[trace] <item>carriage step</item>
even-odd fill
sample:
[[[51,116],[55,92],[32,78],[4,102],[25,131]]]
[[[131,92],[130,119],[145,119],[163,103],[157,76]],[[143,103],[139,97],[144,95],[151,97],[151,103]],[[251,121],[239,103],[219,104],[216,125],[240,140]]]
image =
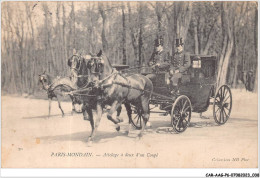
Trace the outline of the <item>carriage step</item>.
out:
[[[167,116],[168,114],[168,112],[165,112],[158,115],[162,116]]]
[[[168,112],[156,111],[150,111],[150,113],[159,113],[159,115],[163,116],[167,116],[168,114]]]

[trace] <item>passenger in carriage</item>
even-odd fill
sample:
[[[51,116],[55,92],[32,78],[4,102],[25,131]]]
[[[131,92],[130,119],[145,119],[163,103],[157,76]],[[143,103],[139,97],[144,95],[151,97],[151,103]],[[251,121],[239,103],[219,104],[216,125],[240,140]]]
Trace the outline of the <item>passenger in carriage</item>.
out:
[[[182,38],[178,39],[176,39],[176,51],[173,56],[171,61],[171,65],[169,71],[170,79],[169,84],[171,91],[172,94],[180,92],[179,91],[179,84],[181,80],[182,76],[182,75],[187,73],[189,68],[191,64],[190,55],[189,53],[184,53],[184,43],[182,42]]]
[[[156,74],[155,73],[159,71],[168,71],[170,66],[170,61],[169,52],[163,48],[163,39],[164,38],[160,37],[155,40],[154,49],[154,50],[148,64],[153,69],[153,73],[152,74],[148,74],[147,77],[152,80],[154,80],[156,76]]]

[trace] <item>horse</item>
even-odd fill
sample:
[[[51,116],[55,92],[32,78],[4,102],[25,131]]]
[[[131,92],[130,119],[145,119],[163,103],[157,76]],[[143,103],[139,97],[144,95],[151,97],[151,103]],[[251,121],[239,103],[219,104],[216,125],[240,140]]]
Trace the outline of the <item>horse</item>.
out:
[[[238,84],[243,84],[247,92],[248,91],[253,91],[254,89],[254,74],[253,70],[246,70],[241,72],[240,71],[238,78]]]
[[[253,70],[249,70],[248,72],[247,70],[246,76],[246,80],[245,85],[246,91],[251,91],[251,93],[254,89],[254,74]]]
[[[67,87],[62,85],[57,86],[51,90],[50,91],[50,87],[55,83],[71,83],[70,82],[69,78],[61,78],[57,77],[55,78],[49,75],[44,73],[39,75],[39,82],[41,83],[42,87],[42,89],[46,91],[48,96],[49,102],[49,112],[48,117],[50,117],[51,107],[51,102],[53,98],[57,98],[58,104],[59,107],[62,113],[62,117],[64,116],[64,112],[61,106],[60,101],[60,97],[62,97],[62,93],[60,92],[64,91],[67,92],[71,90]],[[82,103],[71,95],[70,96],[70,97],[72,101],[72,115],[74,111],[75,112],[80,112],[75,109],[75,104],[80,104]],[[67,84],[69,85],[71,84]]]
[[[88,81],[88,75],[87,64],[88,56],[83,56],[79,54],[78,55],[74,49],[73,51],[73,55],[68,59],[67,63],[70,69],[71,73],[71,77],[70,77],[73,84],[72,87],[75,90],[79,90],[90,87],[90,83]],[[79,100],[84,103],[83,104],[82,109],[83,115],[83,119],[92,122],[93,119],[91,119],[93,116],[92,109],[96,109],[95,106],[96,101],[94,95],[95,97],[95,92],[86,90],[83,93],[79,92],[74,95]]]
[[[71,79],[74,84],[75,82],[75,86],[77,86],[79,90],[83,88],[90,87],[91,83],[88,82],[88,75],[87,62],[91,57],[90,55],[82,56],[81,54],[77,54],[76,50],[73,50],[73,55],[68,59],[67,63],[71,71]],[[94,98],[93,100],[93,95],[95,95],[95,91],[89,91],[86,93],[78,93],[78,97],[80,97],[80,99],[84,104],[82,109],[84,117],[83,116],[84,120],[88,120],[93,117],[92,110],[93,108],[95,111],[96,101]],[[121,123],[122,122],[124,121],[120,118],[120,112],[121,114],[122,107],[120,106],[117,110],[117,119],[119,119]],[[92,119],[89,120],[92,121]]]
[[[103,55],[101,50],[96,56],[92,56],[88,62],[87,67],[89,71],[89,80],[94,83],[94,88],[98,89],[97,96],[97,106],[96,104],[97,112],[97,116],[96,123],[88,140],[90,142],[92,142],[101,119],[102,113],[103,113],[104,105],[110,105],[111,107],[107,115],[108,120],[111,120],[115,125],[118,132],[121,127],[117,124],[121,121],[112,117],[112,114],[123,104],[125,105],[129,119],[129,126],[132,112],[131,105],[133,105],[141,109],[142,117],[142,128],[138,136],[141,137],[144,130],[145,126],[149,119],[150,114],[149,105],[150,98],[153,90],[153,86],[152,81],[145,76],[140,74],[136,74],[125,76],[117,72],[117,70],[113,68],[108,58],[104,55]]]

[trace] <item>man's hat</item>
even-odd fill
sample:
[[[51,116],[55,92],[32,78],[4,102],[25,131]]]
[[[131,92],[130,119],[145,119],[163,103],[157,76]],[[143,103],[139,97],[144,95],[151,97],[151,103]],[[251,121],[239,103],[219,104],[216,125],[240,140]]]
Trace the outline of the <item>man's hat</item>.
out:
[[[179,45],[184,45],[183,41],[182,43],[182,38],[178,39],[176,39],[176,47],[181,46]]]
[[[163,45],[163,39],[164,38],[160,37],[156,39],[155,42],[155,46]]]

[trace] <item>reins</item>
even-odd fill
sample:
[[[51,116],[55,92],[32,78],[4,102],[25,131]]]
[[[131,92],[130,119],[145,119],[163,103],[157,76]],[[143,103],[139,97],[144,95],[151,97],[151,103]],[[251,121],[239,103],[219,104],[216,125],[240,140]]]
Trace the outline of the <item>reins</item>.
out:
[[[122,71],[131,71],[136,69],[149,68],[151,67],[148,66],[142,66],[138,67],[133,67],[125,69],[119,70]]]

